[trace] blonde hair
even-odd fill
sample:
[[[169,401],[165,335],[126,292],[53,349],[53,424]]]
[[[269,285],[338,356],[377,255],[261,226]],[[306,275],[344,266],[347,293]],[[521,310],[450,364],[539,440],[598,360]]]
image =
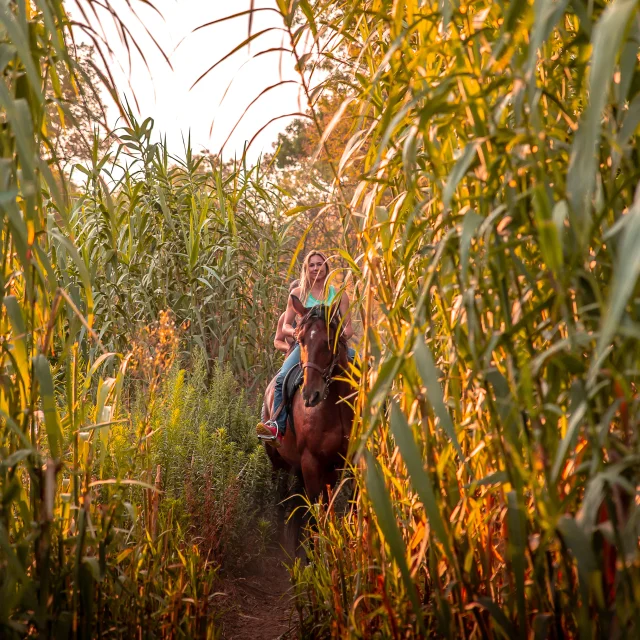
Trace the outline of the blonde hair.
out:
[[[324,261],[324,265],[327,271],[327,278],[329,274],[329,264],[328,257],[320,251],[316,250],[311,250],[306,256],[303,261],[300,278],[300,299],[304,305],[305,304],[313,285],[310,281],[309,274],[309,263],[312,257],[317,256],[321,257]]]

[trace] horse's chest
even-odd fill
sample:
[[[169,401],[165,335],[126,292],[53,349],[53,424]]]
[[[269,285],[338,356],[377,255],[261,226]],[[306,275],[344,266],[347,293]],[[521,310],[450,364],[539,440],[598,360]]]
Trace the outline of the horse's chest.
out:
[[[308,450],[315,456],[328,459],[332,459],[346,451],[348,434],[344,433],[342,416],[338,410],[330,416],[323,415],[319,410],[314,416],[314,410],[307,409],[307,414],[304,427],[299,430],[299,451]]]
[[[315,407],[306,407],[299,392],[294,399],[293,406],[293,414],[297,454],[302,458],[306,455],[310,455],[323,464],[334,465],[339,462],[345,457],[348,447],[348,440],[353,414],[349,409],[349,405],[341,401],[341,397],[348,393],[339,385],[333,384],[326,399]]]

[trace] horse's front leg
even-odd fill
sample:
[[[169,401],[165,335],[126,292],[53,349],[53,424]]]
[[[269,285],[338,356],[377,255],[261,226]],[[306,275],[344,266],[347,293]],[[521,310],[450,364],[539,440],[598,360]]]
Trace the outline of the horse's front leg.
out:
[[[301,469],[303,477],[306,495],[312,506],[317,500],[326,490],[326,483],[323,465],[320,462],[315,456],[306,450],[301,459]],[[308,515],[309,543],[312,549],[316,548],[317,543],[316,539],[318,531],[318,523],[315,516],[315,509],[310,509],[307,513]]]
[[[324,471],[322,465],[316,457],[307,450],[303,454],[301,458],[301,469],[303,477],[306,494],[310,502],[314,503],[324,490],[325,486]]]

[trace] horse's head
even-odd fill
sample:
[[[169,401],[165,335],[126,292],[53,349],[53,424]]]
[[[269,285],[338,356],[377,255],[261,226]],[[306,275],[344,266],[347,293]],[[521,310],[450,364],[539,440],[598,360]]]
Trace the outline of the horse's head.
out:
[[[293,306],[296,311],[302,318],[298,326],[297,337],[301,352],[301,361],[304,375],[302,393],[306,407],[313,407],[317,405],[326,397],[333,372],[339,360],[341,344],[336,338],[340,323],[339,310],[339,304],[334,304],[329,307],[321,305],[310,308],[306,308],[296,296],[292,296]]]

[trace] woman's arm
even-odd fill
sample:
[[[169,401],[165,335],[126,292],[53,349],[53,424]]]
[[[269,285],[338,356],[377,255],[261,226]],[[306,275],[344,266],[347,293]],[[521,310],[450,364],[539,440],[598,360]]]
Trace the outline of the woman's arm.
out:
[[[278,322],[277,329],[274,341],[274,347],[278,350],[286,354],[289,350],[290,346],[283,331],[283,328],[285,313],[283,312],[280,317]]]
[[[295,330],[292,324],[296,316],[296,311],[293,305],[292,295],[298,297],[300,294],[300,288],[296,288],[289,294],[287,307],[284,313],[284,317],[282,331],[285,337],[290,337],[295,339]]]
[[[340,303],[340,312],[342,319],[342,335],[347,340],[353,336],[353,329],[351,319],[349,297],[345,291],[342,295]]]

